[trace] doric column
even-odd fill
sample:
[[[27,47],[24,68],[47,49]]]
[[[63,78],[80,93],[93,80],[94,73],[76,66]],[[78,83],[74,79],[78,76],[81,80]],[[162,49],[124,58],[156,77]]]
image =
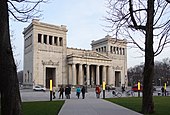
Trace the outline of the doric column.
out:
[[[106,83],[106,66],[103,66],[102,77],[102,81],[105,81]]]
[[[82,64],[79,64],[79,74],[78,79],[79,83],[77,84],[82,85],[83,85],[83,80],[84,82],[83,78],[82,69]]]
[[[41,43],[44,43],[43,35],[41,35]]]
[[[93,87],[94,83],[94,79],[95,75],[94,70],[94,66],[91,66],[91,71],[92,69],[91,73],[92,71],[91,76],[91,84]]]
[[[57,46],[60,46],[60,41],[58,36],[57,41]]]
[[[76,73],[76,69],[75,64],[72,64],[72,85],[77,85]]]
[[[107,81],[108,85],[114,85],[114,81],[113,78],[114,80],[113,76],[114,76],[112,67],[110,65],[108,68],[108,83]]]
[[[46,38],[47,40],[47,44],[49,44],[49,38],[48,34]]]
[[[68,81],[69,79],[69,84],[73,83],[72,80],[73,76],[72,78],[72,67],[69,63],[68,67],[69,71]]]
[[[86,79],[87,85],[90,85],[90,71],[89,73],[90,69],[89,71],[89,65],[86,65]]]
[[[96,65],[96,85],[100,85],[99,80],[100,82],[99,77],[99,65]]]
[[[54,36],[52,36],[52,45],[54,45]]]

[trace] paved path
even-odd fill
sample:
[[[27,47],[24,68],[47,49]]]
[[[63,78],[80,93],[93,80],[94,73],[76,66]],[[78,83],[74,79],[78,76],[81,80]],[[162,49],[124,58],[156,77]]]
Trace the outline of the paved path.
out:
[[[81,99],[77,99],[75,91],[73,91],[71,95],[71,99],[65,99],[64,97],[65,103],[61,109],[61,110],[59,113],[59,115],[143,115],[123,107],[112,103],[104,100],[102,99],[96,99],[94,89],[89,89],[85,99]],[[49,91],[43,92],[35,92],[31,90],[23,90],[19,91],[21,92],[22,101],[49,101]],[[106,98],[111,98],[109,97],[115,98],[111,93],[111,92],[106,91]],[[160,87],[158,87],[156,93],[155,91],[154,95],[157,95],[158,91],[160,91]],[[59,100],[58,97],[58,92],[56,93],[57,97],[55,100]],[[124,93],[121,97],[125,97]],[[102,98],[102,92],[101,94],[101,98]],[[170,91],[170,88],[167,90]],[[137,96],[137,94],[134,95]],[[81,96],[79,97],[81,98]]]
[[[65,102],[65,103],[61,109],[59,113],[59,115],[143,115],[139,113],[138,113],[123,107],[112,103],[104,100],[102,99],[91,98],[79,99],[73,98],[75,99],[67,99]]]

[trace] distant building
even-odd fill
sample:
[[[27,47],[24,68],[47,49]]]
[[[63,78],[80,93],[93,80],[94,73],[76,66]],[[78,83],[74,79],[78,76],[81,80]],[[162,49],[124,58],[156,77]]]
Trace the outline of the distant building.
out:
[[[126,40],[121,40],[112,38],[108,35],[101,39],[91,42],[92,50],[85,50],[74,48],[68,48],[66,43],[67,39],[67,29],[65,25],[57,26],[45,23],[39,22],[39,20],[33,20],[31,24],[26,28],[24,28],[24,61],[23,84],[28,86],[37,85],[42,85],[49,89],[49,80],[52,79],[53,81],[53,86],[66,85],[68,84],[73,85],[87,85],[89,86],[102,85],[102,82],[105,81],[107,85],[120,86],[123,84],[127,85],[127,45]]]

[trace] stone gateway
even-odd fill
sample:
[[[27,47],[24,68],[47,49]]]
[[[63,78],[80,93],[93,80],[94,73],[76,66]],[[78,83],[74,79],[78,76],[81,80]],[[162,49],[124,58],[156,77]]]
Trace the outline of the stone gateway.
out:
[[[23,32],[24,36],[24,63],[23,82],[25,86],[29,86],[42,85],[47,88],[51,87],[50,86],[50,78],[53,82],[53,86],[57,87],[61,85],[70,85],[74,86],[79,85],[86,85],[92,87],[96,85],[102,85],[102,82],[105,81],[107,85],[110,85],[118,87],[122,85],[126,85],[126,87],[128,83],[127,76],[127,44],[126,40],[115,39],[108,35],[101,39],[91,42],[92,50],[85,50],[74,48],[67,48],[67,29],[65,25],[58,26],[40,22],[39,20],[34,19],[30,25],[26,29],[25,27]]]

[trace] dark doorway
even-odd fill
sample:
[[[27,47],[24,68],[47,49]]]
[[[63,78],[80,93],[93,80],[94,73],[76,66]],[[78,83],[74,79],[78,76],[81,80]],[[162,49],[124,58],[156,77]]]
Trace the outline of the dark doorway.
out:
[[[96,76],[95,78],[96,74],[96,66],[94,65],[90,65],[90,83],[91,87],[95,87],[94,86],[96,83]]]
[[[120,71],[115,71],[115,85],[116,87],[120,87],[121,83],[121,76]]]
[[[54,68],[48,68],[47,66],[46,71],[46,88],[50,88],[50,81],[52,78],[52,82],[53,86],[56,86],[56,81],[55,83],[56,80],[56,76],[55,78],[56,74],[56,71],[55,73],[56,69]]]

